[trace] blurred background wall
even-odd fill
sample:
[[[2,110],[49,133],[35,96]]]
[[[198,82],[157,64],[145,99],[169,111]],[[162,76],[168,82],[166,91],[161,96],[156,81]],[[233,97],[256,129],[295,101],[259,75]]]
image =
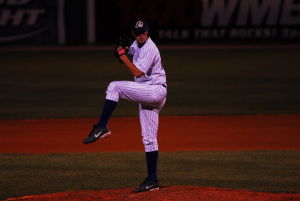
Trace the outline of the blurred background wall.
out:
[[[24,46],[29,45],[33,46],[74,45],[102,45],[109,44],[118,36],[129,32],[131,20],[139,16],[147,19],[151,27],[151,36],[159,43],[185,44],[220,43],[254,43],[284,43],[295,44],[300,42],[300,0],[158,0],[82,0],[0,0],[0,46]]]

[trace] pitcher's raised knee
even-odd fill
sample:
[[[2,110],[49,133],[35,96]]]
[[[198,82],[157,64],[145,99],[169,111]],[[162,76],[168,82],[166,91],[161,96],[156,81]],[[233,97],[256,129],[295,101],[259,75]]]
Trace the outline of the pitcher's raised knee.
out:
[[[118,102],[119,102],[120,95],[119,93],[118,86],[118,82],[114,81],[112,83],[111,81],[107,88],[106,93],[106,99],[112,100]]]

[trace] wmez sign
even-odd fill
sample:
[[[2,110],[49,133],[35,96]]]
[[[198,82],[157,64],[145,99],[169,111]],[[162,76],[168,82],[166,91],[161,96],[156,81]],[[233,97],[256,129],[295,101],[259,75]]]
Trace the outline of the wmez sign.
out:
[[[43,3],[38,1],[26,0],[0,0],[0,43],[4,44],[13,42],[17,41],[21,41],[25,44],[31,42],[38,42],[42,44],[45,43],[54,42],[56,37],[51,33],[50,29],[52,25],[56,23],[55,16],[51,16],[51,15],[48,9],[52,9],[48,2],[50,1],[43,1]]]
[[[158,31],[158,38],[163,39],[177,40],[188,39],[272,39],[285,39],[289,40],[296,39],[300,39],[300,0],[200,0],[195,1],[191,0],[184,3],[190,5],[182,5],[181,7],[191,6],[192,7],[189,11],[181,9],[179,6],[175,7],[166,7],[164,13],[173,13],[177,26],[183,28],[177,28],[167,29],[163,28]],[[167,19],[163,15],[158,23],[161,23]],[[191,30],[186,26],[188,24],[196,28]]]

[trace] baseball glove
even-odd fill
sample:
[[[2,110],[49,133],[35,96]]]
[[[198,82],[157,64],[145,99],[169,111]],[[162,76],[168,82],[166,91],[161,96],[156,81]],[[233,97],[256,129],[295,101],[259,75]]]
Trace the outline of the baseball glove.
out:
[[[133,42],[133,38],[127,35],[122,35],[124,36],[121,36],[117,39],[115,40],[113,44],[114,48],[114,55],[118,58],[123,55],[128,53],[129,49],[129,48]]]

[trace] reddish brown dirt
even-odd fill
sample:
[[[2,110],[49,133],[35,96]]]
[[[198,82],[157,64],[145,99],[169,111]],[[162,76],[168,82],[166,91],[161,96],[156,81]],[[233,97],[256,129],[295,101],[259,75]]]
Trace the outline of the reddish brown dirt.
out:
[[[161,151],[183,151],[214,150],[300,150],[300,115],[254,115],[252,116],[206,116],[184,117],[161,117],[160,121],[159,140]],[[63,152],[96,152],[119,151],[143,151],[143,146],[141,140],[139,122],[138,118],[132,117],[128,118],[111,118],[109,126],[112,131],[112,135],[108,138],[89,145],[85,145],[81,142],[86,136],[97,119],[69,119],[47,120],[30,120],[0,121],[0,153],[40,153]]]
[[[32,196],[26,196],[19,198],[6,200],[15,201],[97,201],[165,201],[300,201],[300,194],[276,193],[261,193],[249,191],[241,190],[236,190],[216,188],[201,187],[191,186],[174,186],[170,187],[163,188],[159,191],[141,193],[135,194],[131,193],[132,189],[105,190],[97,191],[83,191],[69,192]]]
[[[161,151],[189,151],[212,150],[300,150],[300,115],[254,115],[252,116],[206,116],[184,117],[161,117],[160,122],[159,139]],[[110,122],[110,128],[113,134],[111,137],[89,145],[83,145],[82,140],[87,135],[96,119],[69,119],[47,120],[32,120],[0,121],[0,153],[41,153],[64,152],[93,152],[116,151],[143,151],[143,146],[140,141],[141,139],[138,118],[130,117],[132,118],[112,118]],[[226,189],[189,186],[173,186],[164,188],[157,192],[151,192],[136,194],[132,194],[130,189],[118,189],[112,190],[67,192],[44,195],[28,196],[8,200],[45,201],[51,200],[60,201],[90,201],[94,200],[121,201],[141,201],[145,200],[162,201],[251,201],[300,201],[300,194],[274,193],[266,193]]]

